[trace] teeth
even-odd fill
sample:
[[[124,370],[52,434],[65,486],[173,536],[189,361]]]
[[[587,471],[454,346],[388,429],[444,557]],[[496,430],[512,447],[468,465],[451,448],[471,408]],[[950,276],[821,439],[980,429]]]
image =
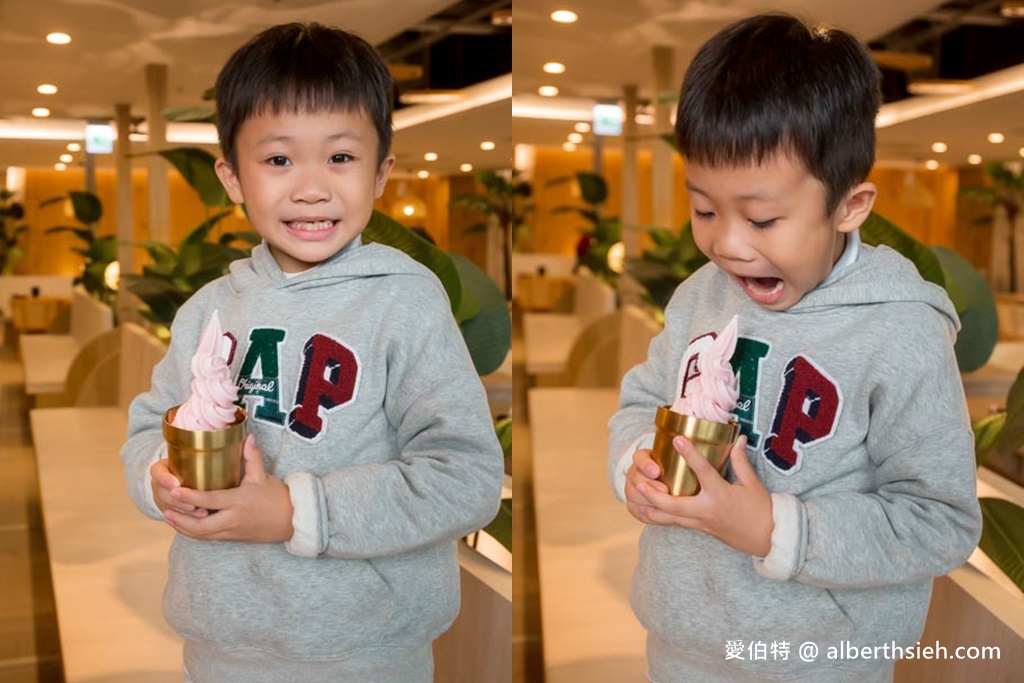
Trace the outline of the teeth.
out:
[[[782,280],[772,278],[772,283],[769,287],[763,280],[768,280],[768,278],[760,279],[751,277],[746,279],[748,287],[759,294],[767,296],[777,293],[782,288],[783,284]]]
[[[319,221],[294,221],[287,223],[291,228],[304,231],[322,231],[331,228],[334,224],[334,220],[321,220]]]

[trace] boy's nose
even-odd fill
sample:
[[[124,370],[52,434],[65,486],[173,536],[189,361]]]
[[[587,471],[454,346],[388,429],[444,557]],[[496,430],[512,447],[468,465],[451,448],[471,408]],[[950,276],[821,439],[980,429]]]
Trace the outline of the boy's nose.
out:
[[[329,200],[331,196],[331,191],[326,172],[322,173],[312,169],[298,177],[291,194],[292,201],[307,203],[315,203]]]
[[[718,257],[728,261],[747,262],[754,259],[754,249],[744,233],[744,226],[737,226],[729,225],[722,228],[715,237],[713,249]]]

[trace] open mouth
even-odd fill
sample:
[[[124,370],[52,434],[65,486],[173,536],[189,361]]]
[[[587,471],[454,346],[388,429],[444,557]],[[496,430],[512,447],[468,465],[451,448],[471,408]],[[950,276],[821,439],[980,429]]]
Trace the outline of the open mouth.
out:
[[[737,278],[741,286],[744,290],[754,301],[763,305],[769,305],[777,302],[782,296],[784,289],[784,283],[780,278],[768,277],[752,277],[738,276]]]
[[[336,221],[329,219],[318,219],[316,220],[306,220],[286,221],[285,224],[289,230],[300,232],[321,232],[329,230],[335,226]]]

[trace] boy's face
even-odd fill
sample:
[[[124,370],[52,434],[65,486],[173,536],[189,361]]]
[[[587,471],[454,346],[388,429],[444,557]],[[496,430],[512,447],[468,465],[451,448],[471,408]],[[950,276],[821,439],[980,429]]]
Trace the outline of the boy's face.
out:
[[[245,204],[254,229],[265,239],[282,270],[286,272],[301,272],[329,258],[350,243],[366,227],[373,209],[374,199],[381,196],[395,157],[390,155],[378,166],[378,135],[368,115],[362,109],[351,111],[332,111],[272,114],[266,113],[247,119],[237,131],[237,164],[234,168],[223,159],[217,161],[216,170],[232,201]]]
[[[870,212],[876,192],[873,184],[863,183],[850,190],[831,215],[825,215],[826,190],[824,184],[809,173],[804,165],[786,154],[776,153],[760,165],[709,167],[687,161],[686,171],[694,239],[700,250],[733,279],[753,301],[770,310],[781,311],[791,307],[826,278],[845,247],[845,235],[859,226]]]

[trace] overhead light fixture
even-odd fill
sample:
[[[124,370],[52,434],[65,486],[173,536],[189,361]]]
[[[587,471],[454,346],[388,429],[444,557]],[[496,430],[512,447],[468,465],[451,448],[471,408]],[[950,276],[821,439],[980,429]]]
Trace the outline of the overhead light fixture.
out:
[[[71,36],[62,32],[51,32],[46,37],[47,43],[58,45],[65,45],[71,43]]]
[[[512,74],[510,73],[463,88],[464,97],[458,101],[441,103],[419,105],[400,109],[393,114],[394,130],[398,131],[451,116],[466,111],[509,100],[512,98]]]
[[[575,151],[577,148],[577,144],[567,141],[561,145],[564,151],[571,152]]]
[[[425,170],[421,170],[416,173],[418,178],[422,179],[426,179],[430,176],[429,172]]]
[[[573,143],[578,144],[583,142],[583,135],[579,133],[570,133],[567,137],[568,141]]]
[[[467,173],[471,172],[473,169],[473,165],[469,163],[464,163],[459,166],[461,172]]]
[[[570,10],[556,10],[549,16],[552,20],[558,23],[575,23],[578,19],[578,15],[574,12]]]
[[[909,82],[907,86],[907,90],[910,94],[917,95],[950,95],[961,94],[972,91],[974,85],[970,80],[956,79],[916,79]]]
[[[1024,157],[1024,147],[1021,147],[1018,151],[1019,156]]]
[[[999,144],[1005,141],[1005,136],[1001,133],[997,132],[993,132],[988,134],[987,139],[990,143],[995,144]]]
[[[81,151],[81,144],[73,142],[66,145],[66,149],[70,152],[77,152]]]
[[[1024,18],[1024,1],[1020,0],[1005,0],[1001,4],[1000,9],[1000,13],[1003,17],[1012,18]]]
[[[494,150],[496,146],[493,141],[486,140],[481,142],[479,146],[481,150],[488,151]]]
[[[947,144],[941,141],[935,141],[931,146],[931,150],[936,153],[942,153],[946,152],[948,148]]]
[[[548,62],[542,65],[542,69],[545,73],[552,74],[563,74],[566,70],[565,64],[558,62]]]
[[[36,107],[31,110],[32,116],[39,118],[49,117],[51,112],[48,108],[42,107]]]
[[[939,161],[932,159],[930,159],[925,162],[925,167],[929,170],[936,170],[939,166]]]
[[[591,125],[587,122],[577,122],[574,126],[574,130],[579,133],[588,133],[591,129]]]
[[[465,96],[462,90],[427,89],[402,92],[399,96],[399,101],[403,104],[411,105],[414,104],[435,104],[461,101]]]
[[[44,83],[37,86],[37,93],[45,95],[51,95],[56,94],[58,90],[57,86],[52,84]]]
[[[436,161],[438,158],[438,154],[434,152],[428,152],[424,154],[424,160],[429,161]]]
[[[977,165],[981,163],[982,159],[981,155],[977,154],[972,154],[967,157],[968,163],[972,165]]]
[[[65,154],[61,154],[59,157],[60,162],[69,163],[73,161],[73,155],[67,153]]]
[[[543,85],[538,88],[538,94],[545,97],[553,97],[558,96],[559,90],[556,86],[548,85]]]
[[[512,26],[512,11],[510,8],[495,10],[491,16],[491,24],[494,26]]]
[[[67,165],[63,162],[59,162],[54,164],[54,166],[55,170],[60,171],[64,171],[67,169]]]

